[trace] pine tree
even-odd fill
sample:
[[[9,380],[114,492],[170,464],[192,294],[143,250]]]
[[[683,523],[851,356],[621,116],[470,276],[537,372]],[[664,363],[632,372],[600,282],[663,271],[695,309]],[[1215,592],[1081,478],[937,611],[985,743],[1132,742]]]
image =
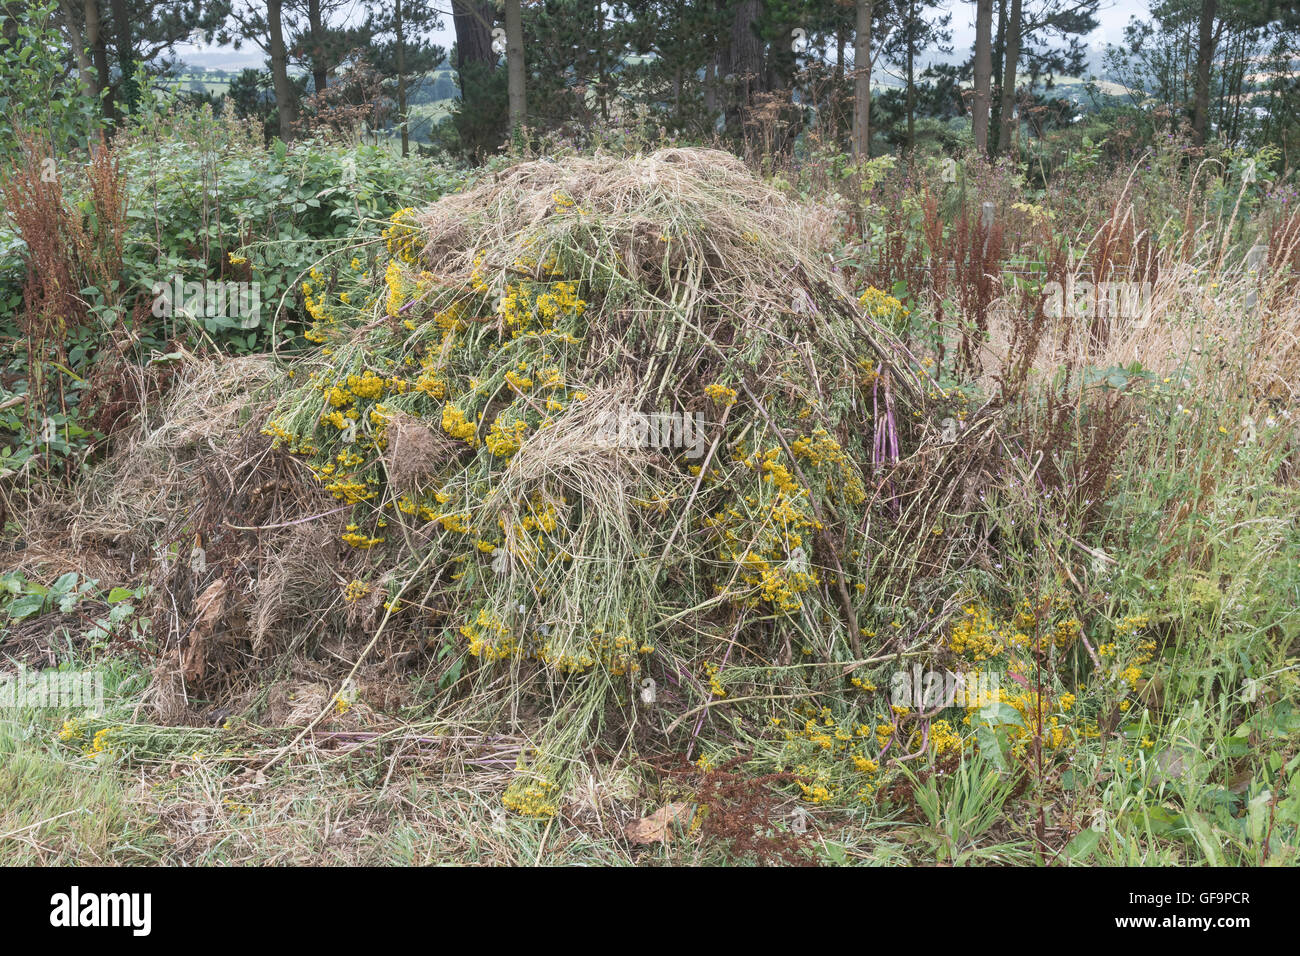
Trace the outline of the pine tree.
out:
[[[909,152],[915,148],[915,120],[917,108],[917,57],[930,48],[951,53],[951,14],[937,15],[942,0],[900,0],[890,13],[895,25],[882,49],[882,53],[887,61],[902,69],[905,86],[906,148]]]

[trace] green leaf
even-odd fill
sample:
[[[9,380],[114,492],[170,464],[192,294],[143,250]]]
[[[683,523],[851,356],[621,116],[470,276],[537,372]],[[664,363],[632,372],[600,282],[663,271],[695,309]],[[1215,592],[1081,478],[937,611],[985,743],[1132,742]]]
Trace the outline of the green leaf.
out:
[[[1079,832],[1066,847],[1064,852],[1068,859],[1075,862],[1083,860],[1095,850],[1099,843],[1101,834],[1092,828],[1088,828]]]
[[[1184,813],[1190,830],[1211,866],[1219,866],[1221,861],[1220,843],[1208,821],[1201,815],[1190,809]]]
[[[9,605],[7,610],[10,618],[14,620],[22,620],[37,615],[43,610],[45,603],[44,595],[32,594],[25,594],[20,597],[14,599]]]
[[[1185,827],[1186,822],[1182,814],[1161,805],[1154,805],[1146,808],[1145,815],[1153,835],[1163,836]]]
[[[997,726],[1017,726],[1028,729],[1020,712],[1010,705],[1000,701],[995,707],[990,706],[981,710],[980,717],[987,723]]]
[[[833,864],[842,865],[847,862],[847,854],[844,847],[838,844],[829,842],[823,842],[823,849],[827,857]]]
[[[109,614],[109,621],[115,624],[120,623],[132,615],[135,609],[133,604],[119,604],[111,608]]]
[[[75,588],[78,581],[78,576],[77,572],[67,572],[59,577],[52,585],[51,590],[57,594],[64,594]]]
[[[1270,791],[1264,790],[1250,800],[1247,809],[1247,831],[1251,840],[1258,843],[1263,840],[1267,826],[1271,808],[1272,796]]]
[[[982,724],[976,728],[977,741],[982,755],[987,755],[999,770],[1007,770],[1007,765],[1002,753],[1001,744],[996,733],[986,725]]]

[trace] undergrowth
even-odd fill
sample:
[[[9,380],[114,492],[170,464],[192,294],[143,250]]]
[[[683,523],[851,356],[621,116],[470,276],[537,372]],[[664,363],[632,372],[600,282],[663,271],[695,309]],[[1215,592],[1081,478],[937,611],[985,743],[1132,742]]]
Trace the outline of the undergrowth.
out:
[[[1265,241],[1273,264],[1294,260],[1295,221],[1253,206],[1247,231],[1225,175],[1198,216],[1165,203],[1163,226],[1141,182],[1058,207],[1078,236],[1052,225],[1053,196],[1037,196],[995,243],[968,208],[950,230],[926,196],[908,196],[911,228],[879,262],[832,270],[824,252],[846,238],[823,208],[796,203],[721,153],[671,149],[647,156],[526,162],[422,210],[398,210],[375,238],[325,249],[301,275],[308,345],[239,366],[187,357],[172,403],[87,479],[75,536],[141,555],[149,626],[133,638],[147,694],[128,682],[103,711],[58,723],[37,712],[8,720],[9,779],[56,779],[47,801],[0,820],[6,853],[55,854],[71,834],[66,797],[141,774],[153,789],[124,809],[171,833],[188,820],[187,860],[260,861],[315,852],[364,859],[596,859],[604,862],[1294,864],[1300,826],[1296,640],[1300,637],[1296,290],[1287,270],[1243,271],[1242,246]],[[1048,314],[1043,284],[1080,274],[1070,244],[1090,250],[1093,281],[1134,275],[1154,288],[1139,314]],[[347,849],[294,831],[295,820],[316,818],[322,793],[345,808]],[[111,650],[68,621],[68,667]],[[1005,254],[1042,267],[1031,280],[990,278]],[[13,578],[5,603],[36,606],[26,578]],[[12,613],[11,634],[47,616]],[[849,230],[872,213],[854,201]],[[953,256],[953,276],[928,269]]]

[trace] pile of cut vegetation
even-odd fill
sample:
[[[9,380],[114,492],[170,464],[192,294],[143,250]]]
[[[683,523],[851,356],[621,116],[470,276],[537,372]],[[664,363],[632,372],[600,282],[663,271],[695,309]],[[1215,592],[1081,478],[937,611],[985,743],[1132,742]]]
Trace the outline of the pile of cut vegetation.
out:
[[[902,446],[918,447],[937,400],[890,329],[903,307],[884,293],[855,298],[827,261],[824,214],[790,201],[722,151],[671,149],[632,159],[582,158],[524,163],[425,209],[396,213],[381,241],[330,255],[303,277],[313,350],[290,361],[252,422],[190,469],[193,500],[170,523],[174,559],[156,591],[156,612],[170,622],[160,699],[216,702],[266,678],[267,648],[302,650],[305,641],[341,641],[334,657],[356,663],[337,686],[354,688],[360,669],[418,653],[434,670],[427,705],[491,731],[527,738],[505,799],[519,813],[550,814],[576,762],[596,744],[677,753],[690,750],[705,716],[742,700],[802,699],[877,647],[869,603],[907,590],[929,544],[934,484],[919,499],[896,468]],[[192,539],[204,548],[200,570],[185,559]]]

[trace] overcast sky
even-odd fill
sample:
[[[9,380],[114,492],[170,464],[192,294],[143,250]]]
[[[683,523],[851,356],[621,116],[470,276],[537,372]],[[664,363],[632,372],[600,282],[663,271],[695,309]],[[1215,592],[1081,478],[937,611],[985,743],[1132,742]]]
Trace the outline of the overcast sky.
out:
[[[264,66],[265,57],[260,49],[246,42],[241,50],[178,44],[176,50],[180,58],[196,65],[229,70]],[[1118,43],[1122,38],[1122,30],[1132,16],[1145,14],[1149,0],[1101,0],[1098,18],[1101,26],[1089,36],[1089,44],[1095,50],[1103,49],[1107,43]],[[946,8],[952,15],[954,57],[964,59],[973,47],[975,4],[969,0],[946,0]],[[434,41],[449,49],[454,41],[450,15],[448,11],[443,18],[445,27],[433,34]],[[360,3],[350,0],[333,19],[345,20],[358,15]],[[443,5],[449,11],[450,3],[444,1]]]
[[[1149,8],[1149,0],[1101,0],[1097,17],[1100,25],[1089,38],[1090,45],[1095,49],[1103,49],[1107,43],[1119,43],[1122,39],[1122,29],[1133,15],[1144,16]],[[953,45],[956,52],[973,50],[974,35],[975,3],[965,0],[948,0],[947,9],[952,11]]]

